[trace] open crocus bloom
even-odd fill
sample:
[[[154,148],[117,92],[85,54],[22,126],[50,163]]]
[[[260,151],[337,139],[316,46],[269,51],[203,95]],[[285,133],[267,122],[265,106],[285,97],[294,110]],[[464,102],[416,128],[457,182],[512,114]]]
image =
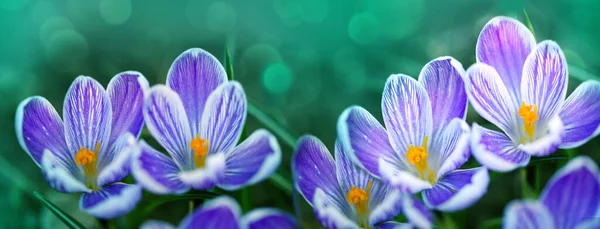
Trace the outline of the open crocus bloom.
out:
[[[535,39],[528,29],[518,21],[504,17],[496,17],[486,24],[479,36],[476,51],[477,62],[467,70],[467,89],[470,101],[476,111],[484,118],[501,129],[504,133],[487,129],[475,124],[472,131],[471,145],[474,157],[482,164],[493,170],[508,171],[527,165],[531,156],[544,156],[555,152],[558,147],[565,148],[577,147],[597,135],[600,131],[600,83],[596,81],[587,81],[582,84],[566,99],[568,76],[566,60],[559,46],[553,41],[544,41],[536,45]]]
[[[582,229],[600,228],[600,173],[596,164],[589,158],[585,156],[579,156],[569,162],[566,166],[561,169],[550,179],[540,196],[539,200],[520,200],[509,203],[505,209],[503,220],[503,228],[533,229],[537,228],[552,229],[569,229],[573,228]]]
[[[341,143],[347,150],[353,161],[375,176],[399,189],[406,189],[414,193],[424,190],[423,194],[424,202],[430,207],[445,211],[453,211],[466,208],[476,201],[486,192],[489,181],[487,169],[483,167],[462,170],[458,168],[468,160],[470,153],[468,145],[469,129],[464,120],[466,115],[467,99],[462,75],[464,71],[460,63],[450,57],[440,57],[428,63],[422,70],[418,81],[406,75],[393,75],[388,78],[383,92],[382,107],[386,129],[367,111],[361,107],[353,106],[345,110],[338,120],[338,133]]]
[[[431,226],[432,217],[424,205],[410,196],[388,186],[351,162],[347,155],[343,150],[340,144],[336,143],[335,150],[335,160],[322,142],[314,136],[304,136],[299,139],[292,161],[292,166],[296,188],[314,209],[317,218],[326,228],[370,228],[375,225],[375,228],[411,228],[411,224],[402,224],[394,222],[385,222],[399,214],[404,206],[406,216],[412,224],[421,228],[427,228]]]
[[[214,56],[201,49],[190,49],[181,54],[173,63],[167,77],[167,85],[153,86],[145,98],[144,117],[149,130],[156,140],[165,148],[171,157],[168,157],[142,142],[132,166],[132,172],[138,183],[148,190],[157,194],[182,193],[192,188],[202,190],[211,189],[216,185],[227,190],[232,190],[261,181],[269,176],[279,165],[281,158],[280,147],[275,137],[266,130],[257,130],[237,146],[246,118],[246,96],[240,84],[234,81],[228,82],[225,70]]]
[[[239,206],[235,200],[229,197],[224,196],[208,201],[203,205],[185,218],[177,228],[184,229],[270,229],[274,228],[283,229],[291,229],[296,228],[295,220],[288,214],[276,209],[266,208],[257,209],[253,210],[242,217],[241,211]],[[176,227],[164,222],[152,220],[144,223],[139,229],[172,229]]]
[[[71,85],[64,100],[63,115],[64,122],[50,103],[45,98],[37,96],[26,99],[18,106],[15,123],[17,137],[22,147],[41,168],[47,182],[58,191],[68,193],[83,192],[80,201],[80,207],[84,212],[99,218],[114,218],[127,213],[133,209],[141,197],[141,190],[140,186],[114,182],[119,181],[129,174],[133,146],[143,125],[142,111],[144,91],[148,86],[146,79],[138,72],[125,72],[117,75],[112,79],[106,91],[97,81],[89,77],[79,76]]]

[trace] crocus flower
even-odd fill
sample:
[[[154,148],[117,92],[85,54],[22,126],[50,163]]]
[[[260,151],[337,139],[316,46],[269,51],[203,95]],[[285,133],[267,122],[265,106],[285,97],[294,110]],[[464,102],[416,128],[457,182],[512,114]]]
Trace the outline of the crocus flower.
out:
[[[106,91],[96,80],[82,75],[74,80],[67,93],[64,102],[62,119],[48,100],[37,95],[22,101],[17,110],[15,124],[17,137],[21,146],[41,169],[44,177],[51,187],[61,192],[68,193],[84,192],[80,199],[80,207],[84,212],[99,218],[111,218],[120,216],[132,210],[141,197],[141,188],[137,185],[124,184],[118,182],[129,174],[132,153],[130,145],[135,144],[135,138],[140,132],[143,125],[142,111],[144,90],[149,86],[144,76],[136,72],[124,72],[115,76],[110,82]]]
[[[138,183],[148,190],[157,194],[182,193],[191,188],[201,190],[211,189],[216,185],[223,189],[232,190],[256,183],[268,177],[280,163],[281,153],[277,139],[269,132],[262,129],[256,131],[240,144],[236,146],[239,140],[245,123],[247,103],[244,90],[238,82],[227,80],[226,72],[217,59],[206,51],[199,49],[189,49],[181,54],[173,63],[168,73],[167,84],[152,87],[146,97],[143,112],[148,129],[160,145],[164,147],[171,157],[166,156],[142,141],[131,170]]]
[[[242,214],[239,206],[235,200],[226,196],[222,196],[207,202],[184,219],[177,228],[186,229],[270,229],[274,228],[283,229],[291,229],[296,228],[296,224],[294,218],[287,214],[279,210],[270,208],[262,208],[253,210],[242,217]],[[165,222],[160,221],[150,220],[143,224],[139,229],[173,229],[175,227]]]
[[[467,88],[469,99],[475,110],[484,118],[499,128],[502,132],[491,130],[475,124],[472,131],[471,145],[474,157],[482,164],[493,170],[508,171],[527,165],[531,156],[544,156],[555,152],[557,148],[572,148],[583,144],[600,133],[600,83],[596,81],[587,81],[577,87],[570,97],[566,99],[568,76],[566,59],[558,44],[552,41],[543,41],[537,45],[533,36],[525,26],[516,20],[504,17],[496,17],[486,24],[479,36],[476,49],[477,62],[467,70]]]
[[[571,160],[568,164],[558,171],[553,176],[546,185],[538,200],[519,200],[510,202],[505,209],[503,220],[503,228],[536,229],[536,228],[553,229],[569,229],[573,228],[582,229],[600,228],[600,173],[596,164],[589,158],[585,156],[580,156]]]
[[[382,101],[382,111],[386,129],[367,110],[357,106],[348,107],[340,117],[338,123],[338,134],[341,143],[348,152],[353,161],[372,174],[396,188],[405,189],[413,193],[424,190],[422,194],[424,201],[429,207],[445,211],[453,211],[466,208],[479,199],[487,190],[489,179],[487,169],[483,167],[468,169],[459,169],[468,159],[471,153],[468,146],[469,128],[465,121],[467,106],[467,98],[462,77],[464,70],[459,62],[450,57],[440,57],[426,64],[420,74],[418,81],[406,75],[400,74],[390,76],[385,85]]]
[[[316,216],[322,225],[328,228],[372,228],[411,228],[411,224],[404,224],[388,221],[400,213],[404,206],[406,216],[412,224],[421,228],[427,228],[431,227],[432,216],[423,204],[408,195],[388,186],[351,162],[347,154],[337,141],[335,147],[335,161],[326,147],[318,138],[309,135],[301,137],[298,141],[295,153],[292,159],[292,167],[295,180],[295,187],[313,208]]]

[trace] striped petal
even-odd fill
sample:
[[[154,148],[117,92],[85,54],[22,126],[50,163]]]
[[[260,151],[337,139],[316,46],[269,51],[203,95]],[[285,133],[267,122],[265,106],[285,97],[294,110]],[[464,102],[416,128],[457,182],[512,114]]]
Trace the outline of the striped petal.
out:
[[[575,89],[575,90],[567,99],[564,104],[560,113],[560,117],[565,127],[565,136],[560,147],[563,148],[572,148],[580,146],[596,136],[600,133],[600,107],[600,82],[591,80],[590,80],[583,83]]]
[[[519,167],[522,167],[528,164],[530,159],[530,155],[519,149],[517,147],[507,136],[502,133],[484,128],[475,123],[474,123],[472,128],[470,144],[471,146],[471,151],[475,159],[481,164],[492,170],[497,171],[507,172]]]
[[[142,194],[140,186],[121,183],[114,183],[100,190],[83,194],[80,199],[80,208],[85,212],[95,217],[103,219],[110,219],[125,215],[135,208],[140,199]]]
[[[542,228],[547,229],[551,229],[555,228],[551,215],[548,211],[543,205],[536,201],[526,200],[528,201],[513,201],[507,205],[504,212],[503,223],[503,229],[538,229]]]
[[[279,210],[275,209],[262,208],[253,210],[245,215],[242,220],[248,229],[268,229],[273,228],[288,229],[292,229],[297,228],[294,218],[290,215]]]
[[[189,186],[183,183],[178,176],[180,170],[172,159],[161,153],[156,150],[143,141],[142,141],[136,149],[132,163],[132,174],[138,183],[145,189],[156,194],[178,194],[183,193],[189,190]]]
[[[470,206],[476,202],[487,192],[487,188],[489,184],[489,175],[487,169],[483,167],[460,170],[456,170],[449,173],[436,182],[432,189],[428,189],[423,192],[423,199],[428,206],[432,208],[447,212],[451,212],[464,209]]]
[[[241,229],[241,211],[237,203],[231,198],[226,196],[222,196],[206,202],[203,206],[196,210],[185,218],[180,225],[179,228],[186,229],[221,229],[225,228],[232,229]]]

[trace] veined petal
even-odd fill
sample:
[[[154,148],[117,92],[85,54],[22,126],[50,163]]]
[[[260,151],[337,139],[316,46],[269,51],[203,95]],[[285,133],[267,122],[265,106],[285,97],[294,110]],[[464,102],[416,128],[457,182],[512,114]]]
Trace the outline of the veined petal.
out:
[[[439,57],[426,64],[421,71],[418,81],[421,83],[427,92],[431,102],[433,118],[433,126],[434,136],[436,136],[436,130],[440,130],[455,118],[465,119],[467,108],[467,96],[463,76],[465,72],[460,62],[451,57]]]
[[[326,146],[316,137],[309,135],[305,135],[300,138],[297,143],[296,149],[292,158],[292,170],[295,178],[294,182],[296,188],[305,199],[314,207],[313,201],[316,189],[321,189],[324,194],[334,199],[334,203],[339,206],[343,206],[347,205],[344,194],[339,187],[336,177],[335,165],[334,160]]]
[[[112,125],[110,139],[111,144],[118,140],[124,133],[130,133],[137,137],[141,131],[144,119],[143,116],[142,109],[144,101],[144,91],[149,89],[149,84],[145,77],[141,73],[133,71],[128,71],[120,73],[113,77],[107,87],[107,92],[111,102],[113,115],[112,118]]]
[[[63,113],[65,124],[66,141],[70,152],[74,154],[79,151],[80,147],[90,150],[94,150],[99,142],[100,146],[97,157],[97,167],[102,168],[114,158],[108,153],[109,145],[109,139],[111,131],[112,115],[111,101],[106,91],[97,81],[90,77],[84,76],[78,76],[71,85],[64,100]]]
[[[49,101],[42,97],[38,96],[34,96],[22,101],[18,106],[15,119],[15,124],[16,134],[21,147],[25,150],[38,166],[41,166],[42,156],[45,149],[57,153],[54,157],[65,167],[76,171],[76,165],[73,159],[73,155],[68,150],[65,139],[63,122],[57,112]]]
[[[219,154],[208,155],[206,159],[206,165],[204,168],[196,169],[189,171],[184,171],[180,172],[179,177],[183,183],[188,185],[197,190],[207,190],[212,188],[220,182],[224,177],[226,169],[226,156],[222,153],[217,153]]]
[[[172,225],[166,222],[157,220],[146,220],[140,227],[139,229],[174,229],[176,228]]]
[[[126,177],[130,173],[131,169],[131,162],[136,149],[137,149],[135,145],[137,144],[136,139],[130,132],[124,134],[112,145],[110,150],[115,156],[111,163],[100,169],[97,180],[99,187],[115,182],[119,181]]]
[[[528,105],[535,104],[538,108],[537,116],[539,116],[539,120],[536,123],[537,126],[543,126],[559,113],[566,96],[568,83],[568,78],[567,63],[563,53],[558,44],[552,41],[542,41],[528,57],[524,65],[523,72],[523,78],[521,84],[521,94],[524,103]]]
[[[397,153],[404,155],[407,150],[409,145],[422,145],[424,141],[425,136],[431,136],[432,130],[432,110],[430,101],[427,93],[421,84],[409,76],[399,74],[397,75],[391,75],[388,79],[385,86],[382,98],[382,111],[390,142]]]
[[[493,124],[497,126],[512,138],[519,138],[521,135],[516,123],[517,117],[517,105],[511,100],[511,96],[501,78],[493,67],[482,63],[476,63],[467,70],[466,79],[467,93],[471,104],[476,111],[484,118]]]
[[[382,159],[380,159],[379,166],[381,178],[384,182],[395,188],[399,190],[406,190],[411,193],[415,193],[425,189],[433,188],[429,182],[422,179],[407,171],[405,171],[389,163]]]
[[[403,194],[401,191],[393,189],[393,188],[383,184],[382,182],[378,182],[377,190],[374,183],[371,196],[372,200],[369,200],[369,209],[372,209],[369,215],[369,224],[373,225],[382,222],[393,219],[393,218],[401,213],[403,208],[403,197],[408,194]]]
[[[600,217],[600,173],[596,164],[591,159],[586,156],[579,156],[571,161],[553,175],[540,195],[540,201],[550,212],[557,228],[573,228],[580,222]]]
[[[43,175],[45,179],[51,187],[58,191],[66,193],[85,192],[92,192],[88,187],[77,178],[66,168],[56,160],[53,153],[48,150],[44,150],[41,163],[41,167]]]
[[[436,177],[438,179],[449,172],[459,168],[469,159],[470,155],[469,139],[470,135],[470,129],[467,123],[463,119],[455,118],[431,140],[430,155],[434,171],[438,171]]]
[[[246,225],[247,229],[268,229],[273,228],[288,229],[292,229],[296,228],[296,222],[292,216],[279,210],[275,209],[265,208],[260,209],[255,209],[248,213],[242,218],[242,222]]]
[[[491,66],[495,68],[502,80],[515,104],[520,104],[521,88],[521,81],[524,63],[529,54],[533,51],[536,46],[536,41],[529,29],[518,21],[510,18],[501,16],[493,18],[485,25],[480,34],[476,46],[476,55],[477,61]]]
[[[432,228],[433,220],[433,216],[431,212],[417,199],[413,196],[408,194],[403,197],[404,213],[407,219],[410,223],[418,228]]]
[[[546,127],[542,129],[541,133],[538,138],[532,142],[521,144],[517,148],[531,155],[536,156],[544,156],[549,155],[555,152],[558,148],[562,142],[562,140],[565,136],[565,128],[560,117],[556,116],[548,122]]]
[[[405,154],[397,154],[390,144],[387,132],[383,127],[368,111],[361,107],[357,106],[351,106],[344,111],[338,119],[337,130],[340,142],[345,151],[348,152],[347,156],[355,163],[365,169],[370,173],[379,177],[379,158],[382,158],[388,162],[403,167],[407,163]]]
[[[472,128],[470,144],[472,153],[475,158],[481,164],[492,170],[505,172],[510,171],[518,167],[522,167],[528,164],[530,159],[530,155],[519,149],[517,147],[507,136],[502,133],[484,128],[475,123],[474,123]]]
[[[209,153],[226,152],[233,148],[240,138],[245,122],[247,114],[246,110],[247,106],[246,96],[242,86],[237,82],[233,81],[224,83],[215,89],[208,98],[206,104],[205,111],[203,115],[200,133],[201,137],[209,140]]]
[[[313,200],[312,202],[316,217],[323,226],[327,228],[331,228],[358,229],[358,225],[344,214],[344,210],[340,208],[340,206],[334,202],[336,200],[332,200],[331,196],[326,194],[321,188],[316,188]]]
[[[183,193],[189,190],[189,186],[184,184],[178,177],[180,170],[174,162],[165,155],[157,151],[143,141],[135,148],[135,153],[132,162],[131,168],[132,174],[138,183],[147,190],[156,194],[168,194],[173,193],[178,194]]]
[[[141,187],[138,185],[133,185],[122,183],[115,183],[96,191],[89,193],[85,193],[81,196],[79,205],[83,211],[97,218],[108,219],[115,218],[126,214],[133,210],[141,198]]]
[[[456,170],[447,174],[439,180],[437,182],[432,189],[425,190],[423,193],[423,199],[428,206],[446,212],[451,212],[464,209],[470,206],[476,202],[487,192],[487,188],[489,184],[489,175],[487,169],[484,167],[461,170]]]
[[[600,229],[600,219],[596,218],[579,223],[575,228],[576,229]]]
[[[226,154],[225,167],[225,174],[222,180],[219,181],[218,186],[226,190],[233,190],[238,189],[244,186],[251,185],[259,182],[270,176],[277,168],[281,161],[281,150],[276,138],[268,131],[263,129],[259,129],[252,134],[239,145],[230,152]]]
[[[201,121],[207,100],[210,94],[221,84],[227,81],[227,76],[225,70],[216,58],[211,54],[199,48],[193,48],[187,50],[178,56],[173,63],[168,73],[167,80],[167,85],[179,95],[188,117],[190,129],[193,136],[200,134],[201,125]]]
[[[543,205],[536,201],[528,200],[522,201],[513,201],[509,203],[505,209],[504,213],[503,222],[503,228],[508,229],[538,229],[542,228],[547,229],[554,229],[555,227],[553,223],[552,216],[548,211]]]
[[[600,133],[600,106],[600,83],[597,81],[590,80],[583,83],[575,89],[575,90],[566,100],[560,112],[560,116],[565,126],[565,136],[560,147],[563,148],[572,148],[580,146],[596,136]]]
[[[241,229],[241,211],[237,203],[231,198],[226,196],[222,196],[209,201],[189,215],[183,220],[179,227],[183,229],[223,229],[221,228],[237,229]]]
[[[375,229],[413,229],[413,225],[408,223],[400,223],[392,221],[388,221],[380,224],[375,225]]]
[[[191,151],[190,142],[192,138],[188,121],[183,105],[178,95],[170,89],[162,85],[158,85],[153,87],[145,98],[144,111],[144,117],[147,127],[153,136],[169,153],[175,162],[181,169],[188,170],[195,168],[193,156]]]

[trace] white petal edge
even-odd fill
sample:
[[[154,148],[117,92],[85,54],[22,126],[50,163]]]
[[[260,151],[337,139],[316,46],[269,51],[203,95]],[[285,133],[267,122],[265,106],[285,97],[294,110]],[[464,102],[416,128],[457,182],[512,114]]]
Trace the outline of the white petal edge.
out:
[[[432,222],[431,222],[424,216],[421,213],[418,209],[412,208],[414,199],[409,195],[407,194],[403,197],[404,213],[409,222],[419,228],[432,228]]]
[[[402,199],[405,194],[404,194],[398,190],[392,190],[383,201],[372,210],[369,215],[369,224],[372,225],[376,223],[383,222],[386,220],[391,220],[393,218],[386,218],[387,212],[394,209],[402,208],[403,204],[402,203]]]
[[[486,167],[494,171],[504,172],[508,172],[513,170],[519,167],[523,167],[529,163],[529,159],[524,162],[520,164],[516,164],[505,160],[502,158],[497,156],[493,153],[486,150],[483,145],[479,143],[481,139],[481,130],[480,126],[476,123],[474,123],[471,129],[470,145],[472,154],[477,160],[479,162]]]
[[[192,214],[188,214],[181,222],[178,228],[187,228],[190,221],[198,214],[202,212],[216,208],[224,207],[229,208],[232,212],[235,218],[240,222],[241,210],[239,206],[235,200],[228,196],[221,196],[207,202],[199,208],[196,209]]]
[[[355,228],[359,228],[357,224],[351,220],[338,209],[334,207],[330,200],[329,202],[326,195],[320,188],[316,188],[313,200],[315,213],[320,220],[327,219],[329,224],[323,226],[335,225],[335,228],[345,228],[350,229]]]
[[[587,156],[577,156],[576,158],[572,159],[563,167],[556,172],[547,183],[546,186],[549,187],[549,185],[553,184],[560,179],[565,176],[576,170],[584,167],[589,170],[592,174],[596,174],[599,180],[598,182],[600,183],[600,172],[598,167],[592,159]],[[545,188],[540,194],[539,199],[542,200],[547,194],[548,190]],[[600,215],[600,207],[597,212],[597,215]]]
[[[58,163],[54,157],[52,152],[48,150],[44,150],[42,157],[42,169],[45,177],[50,186],[55,189],[62,192],[72,193],[77,192],[85,192],[90,193],[93,191],[85,186],[81,181],[77,179]]]
[[[210,155],[206,158],[206,167],[201,169],[197,169],[190,171],[183,171],[179,173],[179,177],[182,182],[187,185],[194,186],[193,184],[200,180],[206,180],[211,181],[216,184],[218,183],[219,179],[221,179],[223,174],[225,170],[225,161],[226,159],[224,153],[220,153],[216,154]]]
[[[457,211],[462,210],[470,206],[479,200],[487,191],[489,183],[489,173],[486,167],[480,167],[479,171],[478,171],[472,176],[470,184],[466,185],[461,189],[452,197],[445,202],[435,208],[439,210],[445,212],[453,212]],[[423,198],[425,203],[428,207],[433,208],[426,198]]]
[[[554,226],[552,217],[548,210],[540,203],[534,200],[514,200],[509,203],[505,208],[504,215],[502,221],[503,229],[511,229],[516,225],[523,226],[523,222],[517,221],[517,216],[515,212],[520,205],[525,205],[529,207],[534,207],[540,211],[546,213],[542,217],[544,222],[549,222],[545,229],[553,229],[553,225]],[[508,227],[512,225],[513,227]],[[532,225],[527,225],[530,226]]]
[[[151,175],[146,172],[141,167],[139,163],[139,158],[141,155],[141,144],[147,144],[142,139],[139,143],[134,146],[133,151],[132,170],[132,174],[137,182],[138,183],[143,183],[143,188],[155,194],[164,195],[173,193],[172,190],[157,182],[153,179]],[[177,193],[184,193],[188,191],[189,187],[185,189]]]
[[[249,212],[243,216],[241,221],[243,226],[247,227],[251,224],[257,221],[261,220],[267,216],[277,215],[284,216],[288,216],[293,219],[289,214],[280,210],[272,208],[259,208]]]
[[[146,220],[140,227],[139,229],[174,229],[176,228],[172,225],[166,222],[157,220]]]
[[[131,168],[125,164],[132,161],[132,157],[136,147],[135,145],[137,144],[136,139],[131,133],[128,132],[119,138],[127,138],[120,141],[127,141],[128,146],[127,146],[120,152],[118,154],[111,163],[110,163],[100,171],[98,175],[97,182],[99,185],[108,184],[104,181],[111,179],[115,173],[122,173],[125,168]]]
[[[384,182],[396,188],[407,189],[411,193],[415,193],[420,191],[426,189],[432,188],[432,185],[428,182],[421,179],[412,174],[412,173],[395,168],[395,166],[385,161],[384,159],[380,158],[379,161],[379,168],[382,179]]]
[[[548,122],[548,129],[549,133],[538,139],[533,142],[525,144],[520,144],[517,148],[524,151],[529,154],[535,156],[546,156],[551,154],[555,152],[558,148],[562,142],[565,132],[565,127],[563,123],[558,114]],[[556,148],[552,151],[551,148]]]
[[[460,122],[459,124],[463,132],[459,138],[454,149],[450,154],[441,164],[440,168],[439,168],[436,176],[436,180],[441,178],[441,177],[449,172],[453,169],[456,169],[454,165],[458,161],[464,160],[465,156],[467,159],[464,161],[466,162],[470,156],[470,150],[468,150],[469,146],[470,134],[470,128],[466,122],[461,119],[455,118],[445,127],[447,128],[453,124],[453,122]],[[441,155],[439,153],[435,155]]]
[[[135,185],[130,185],[119,195],[115,195],[111,196],[106,200],[99,203],[92,207],[82,210],[87,213],[98,218],[108,219],[111,218],[115,218],[114,212],[128,212],[132,210],[137,205],[140,200],[142,195],[142,190],[140,185],[134,184]],[[83,195],[79,203],[80,209],[84,209],[82,206]],[[129,205],[133,203],[133,206]]]

